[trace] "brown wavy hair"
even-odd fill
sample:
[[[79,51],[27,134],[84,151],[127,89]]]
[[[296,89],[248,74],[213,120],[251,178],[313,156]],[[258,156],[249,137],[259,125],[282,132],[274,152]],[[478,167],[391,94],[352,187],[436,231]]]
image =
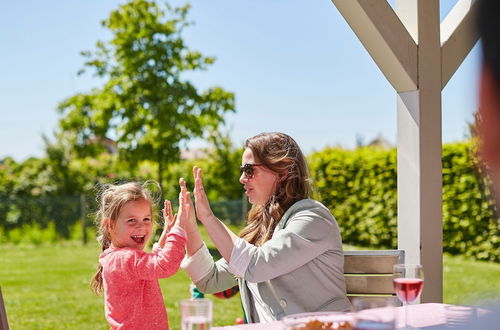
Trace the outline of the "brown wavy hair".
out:
[[[97,239],[101,246],[103,251],[110,247],[111,241],[111,237],[108,228],[113,227],[119,214],[127,202],[131,201],[144,200],[149,202],[152,207],[155,202],[151,192],[145,186],[155,182],[149,181],[143,184],[136,182],[131,182],[119,184],[109,184],[105,185],[100,188],[101,192],[98,192],[99,209],[96,215],[96,220],[98,228],[98,235]],[[92,290],[97,294],[102,293],[103,289],[102,266],[99,264],[97,271],[93,277],[90,285]]]
[[[309,173],[307,163],[303,154],[295,140],[289,136],[283,133],[271,132],[273,133],[262,133],[246,140],[245,147],[251,150],[256,160],[270,170],[281,175],[280,179],[277,184],[274,192],[269,199],[264,205],[253,205],[248,216],[247,226],[240,232],[240,237],[252,244],[260,246],[271,238],[278,223],[285,212],[297,201],[311,197],[311,186],[309,180]]]

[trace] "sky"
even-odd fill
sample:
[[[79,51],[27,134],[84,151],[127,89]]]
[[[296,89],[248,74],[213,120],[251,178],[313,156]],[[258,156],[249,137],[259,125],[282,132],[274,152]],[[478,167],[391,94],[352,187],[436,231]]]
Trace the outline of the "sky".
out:
[[[396,93],[330,0],[193,0],[188,18],[195,23],[185,31],[184,37],[189,47],[206,55],[215,56],[218,60],[206,71],[186,76],[201,90],[217,85],[236,94],[236,113],[226,115],[226,127],[235,145],[243,145],[245,139],[264,131],[281,131],[295,138],[306,154],[330,146],[354,147],[357,141],[367,143],[381,135],[392,143],[396,144]],[[9,156],[21,161],[31,156],[40,157],[44,155],[43,134],[51,138],[60,118],[56,111],[58,103],[77,93],[87,92],[101,83],[90,75],[77,76],[84,63],[81,51],[94,50],[96,41],[109,39],[110,35],[99,23],[124,0],[49,0],[0,1],[0,159]],[[467,125],[477,107],[477,80],[480,52],[476,45],[442,92],[442,137],[444,143],[462,140],[468,135]],[[443,19],[456,0],[441,0],[441,15]],[[203,141],[194,141],[187,145],[192,148],[203,147]],[[182,5],[186,1],[172,0],[171,5]]]

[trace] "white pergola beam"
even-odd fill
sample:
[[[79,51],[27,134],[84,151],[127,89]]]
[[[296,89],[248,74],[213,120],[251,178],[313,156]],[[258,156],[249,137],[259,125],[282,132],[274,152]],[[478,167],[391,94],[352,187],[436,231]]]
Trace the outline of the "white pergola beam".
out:
[[[442,180],[441,91],[479,38],[474,27],[474,17],[477,6],[475,0],[459,0],[444,21],[440,25],[439,0],[396,0],[396,14],[386,0],[331,0],[353,30],[388,80],[397,92],[397,123],[398,223],[398,248],[405,250],[405,263],[423,263],[426,275],[426,282],[421,298],[422,302],[442,302],[443,280],[442,253]]]
[[[389,4],[385,1],[375,0],[331,0],[355,33],[390,83],[398,92],[416,90],[418,85],[417,80],[417,45]]]
[[[418,42],[418,90],[398,94],[397,105],[398,199],[398,248],[405,250],[405,263],[421,263],[424,267],[426,282],[421,298],[421,302],[442,302],[442,211],[441,120],[441,62],[439,0],[396,0],[396,10],[401,20],[408,26],[418,27],[416,38]]]
[[[441,24],[441,59],[442,65],[441,84],[441,88],[444,88],[472,48],[479,39],[479,35],[475,26],[475,17],[477,9],[477,2],[474,0],[459,0]]]

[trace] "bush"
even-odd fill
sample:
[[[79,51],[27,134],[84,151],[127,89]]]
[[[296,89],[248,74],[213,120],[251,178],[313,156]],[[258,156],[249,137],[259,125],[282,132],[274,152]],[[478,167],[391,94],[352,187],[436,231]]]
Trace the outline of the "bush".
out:
[[[75,160],[71,165],[71,173],[66,174],[81,181],[70,194],[49,185],[59,182],[48,175],[43,161],[31,159],[19,165],[9,158],[0,161],[0,242],[8,241],[18,243],[29,241],[35,244],[46,236],[36,235],[36,231],[55,230],[56,236],[65,239],[82,239],[81,220],[82,213],[91,213],[96,211],[95,197],[92,189],[97,182],[115,182],[125,178],[143,181],[152,178],[155,172],[153,163],[143,162],[133,174],[122,167],[127,167],[111,156],[103,155],[96,159]],[[339,223],[344,243],[381,248],[397,248],[397,195],[396,150],[361,148],[354,150],[328,148],[309,156],[310,171],[316,183],[320,201],[329,207]],[[462,254],[482,260],[500,261],[500,244],[498,236],[499,222],[488,187],[489,182],[479,174],[472,141],[443,145],[443,241],[444,251],[454,254]],[[204,183],[216,215],[226,222],[235,224],[244,218],[248,206],[240,200],[244,190],[238,180],[242,149],[227,147],[212,151],[204,159],[186,160],[168,167],[164,182],[164,196],[176,204],[179,177],[184,176],[191,190],[193,186],[192,165],[198,165],[204,169]],[[89,215],[87,239],[93,241],[95,228]],[[78,191],[88,194],[83,210]],[[33,232],[28,229],[33,226]],[[48,240],[54,239],[49,235]]]
[[[312,176],[315,180],[320,198],[324,204],[330,208],[341,228],[343,241],[349,244],[369,246],[379,248],[397,248],[397,170],[396,149],[384,150],[365,147],[353,151],[336,148],[330,148],[312,154],[309,158]],[[500,243],[498,237],[499,222],[488,187],[488,181],[478,174],[477,163],[474,157],[472,141],[443,145],[443,250],[452,254],[462,254],[482,260],[500,261]]]

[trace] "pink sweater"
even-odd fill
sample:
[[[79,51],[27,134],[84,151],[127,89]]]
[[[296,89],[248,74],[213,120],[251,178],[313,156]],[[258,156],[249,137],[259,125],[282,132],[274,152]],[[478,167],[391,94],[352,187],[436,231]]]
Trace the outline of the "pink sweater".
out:
[[[186,241],[185,231],[179,227],[173,227],[167,238],[164,248],[150,253],[130,248],[109,248],[100,255],[99,262],[103,268],[103,282],[105,301],[105,316],[112,329],[168,329],[168,319],[158,279],[170,277],[176,273],[184,256],[184,249]]]

